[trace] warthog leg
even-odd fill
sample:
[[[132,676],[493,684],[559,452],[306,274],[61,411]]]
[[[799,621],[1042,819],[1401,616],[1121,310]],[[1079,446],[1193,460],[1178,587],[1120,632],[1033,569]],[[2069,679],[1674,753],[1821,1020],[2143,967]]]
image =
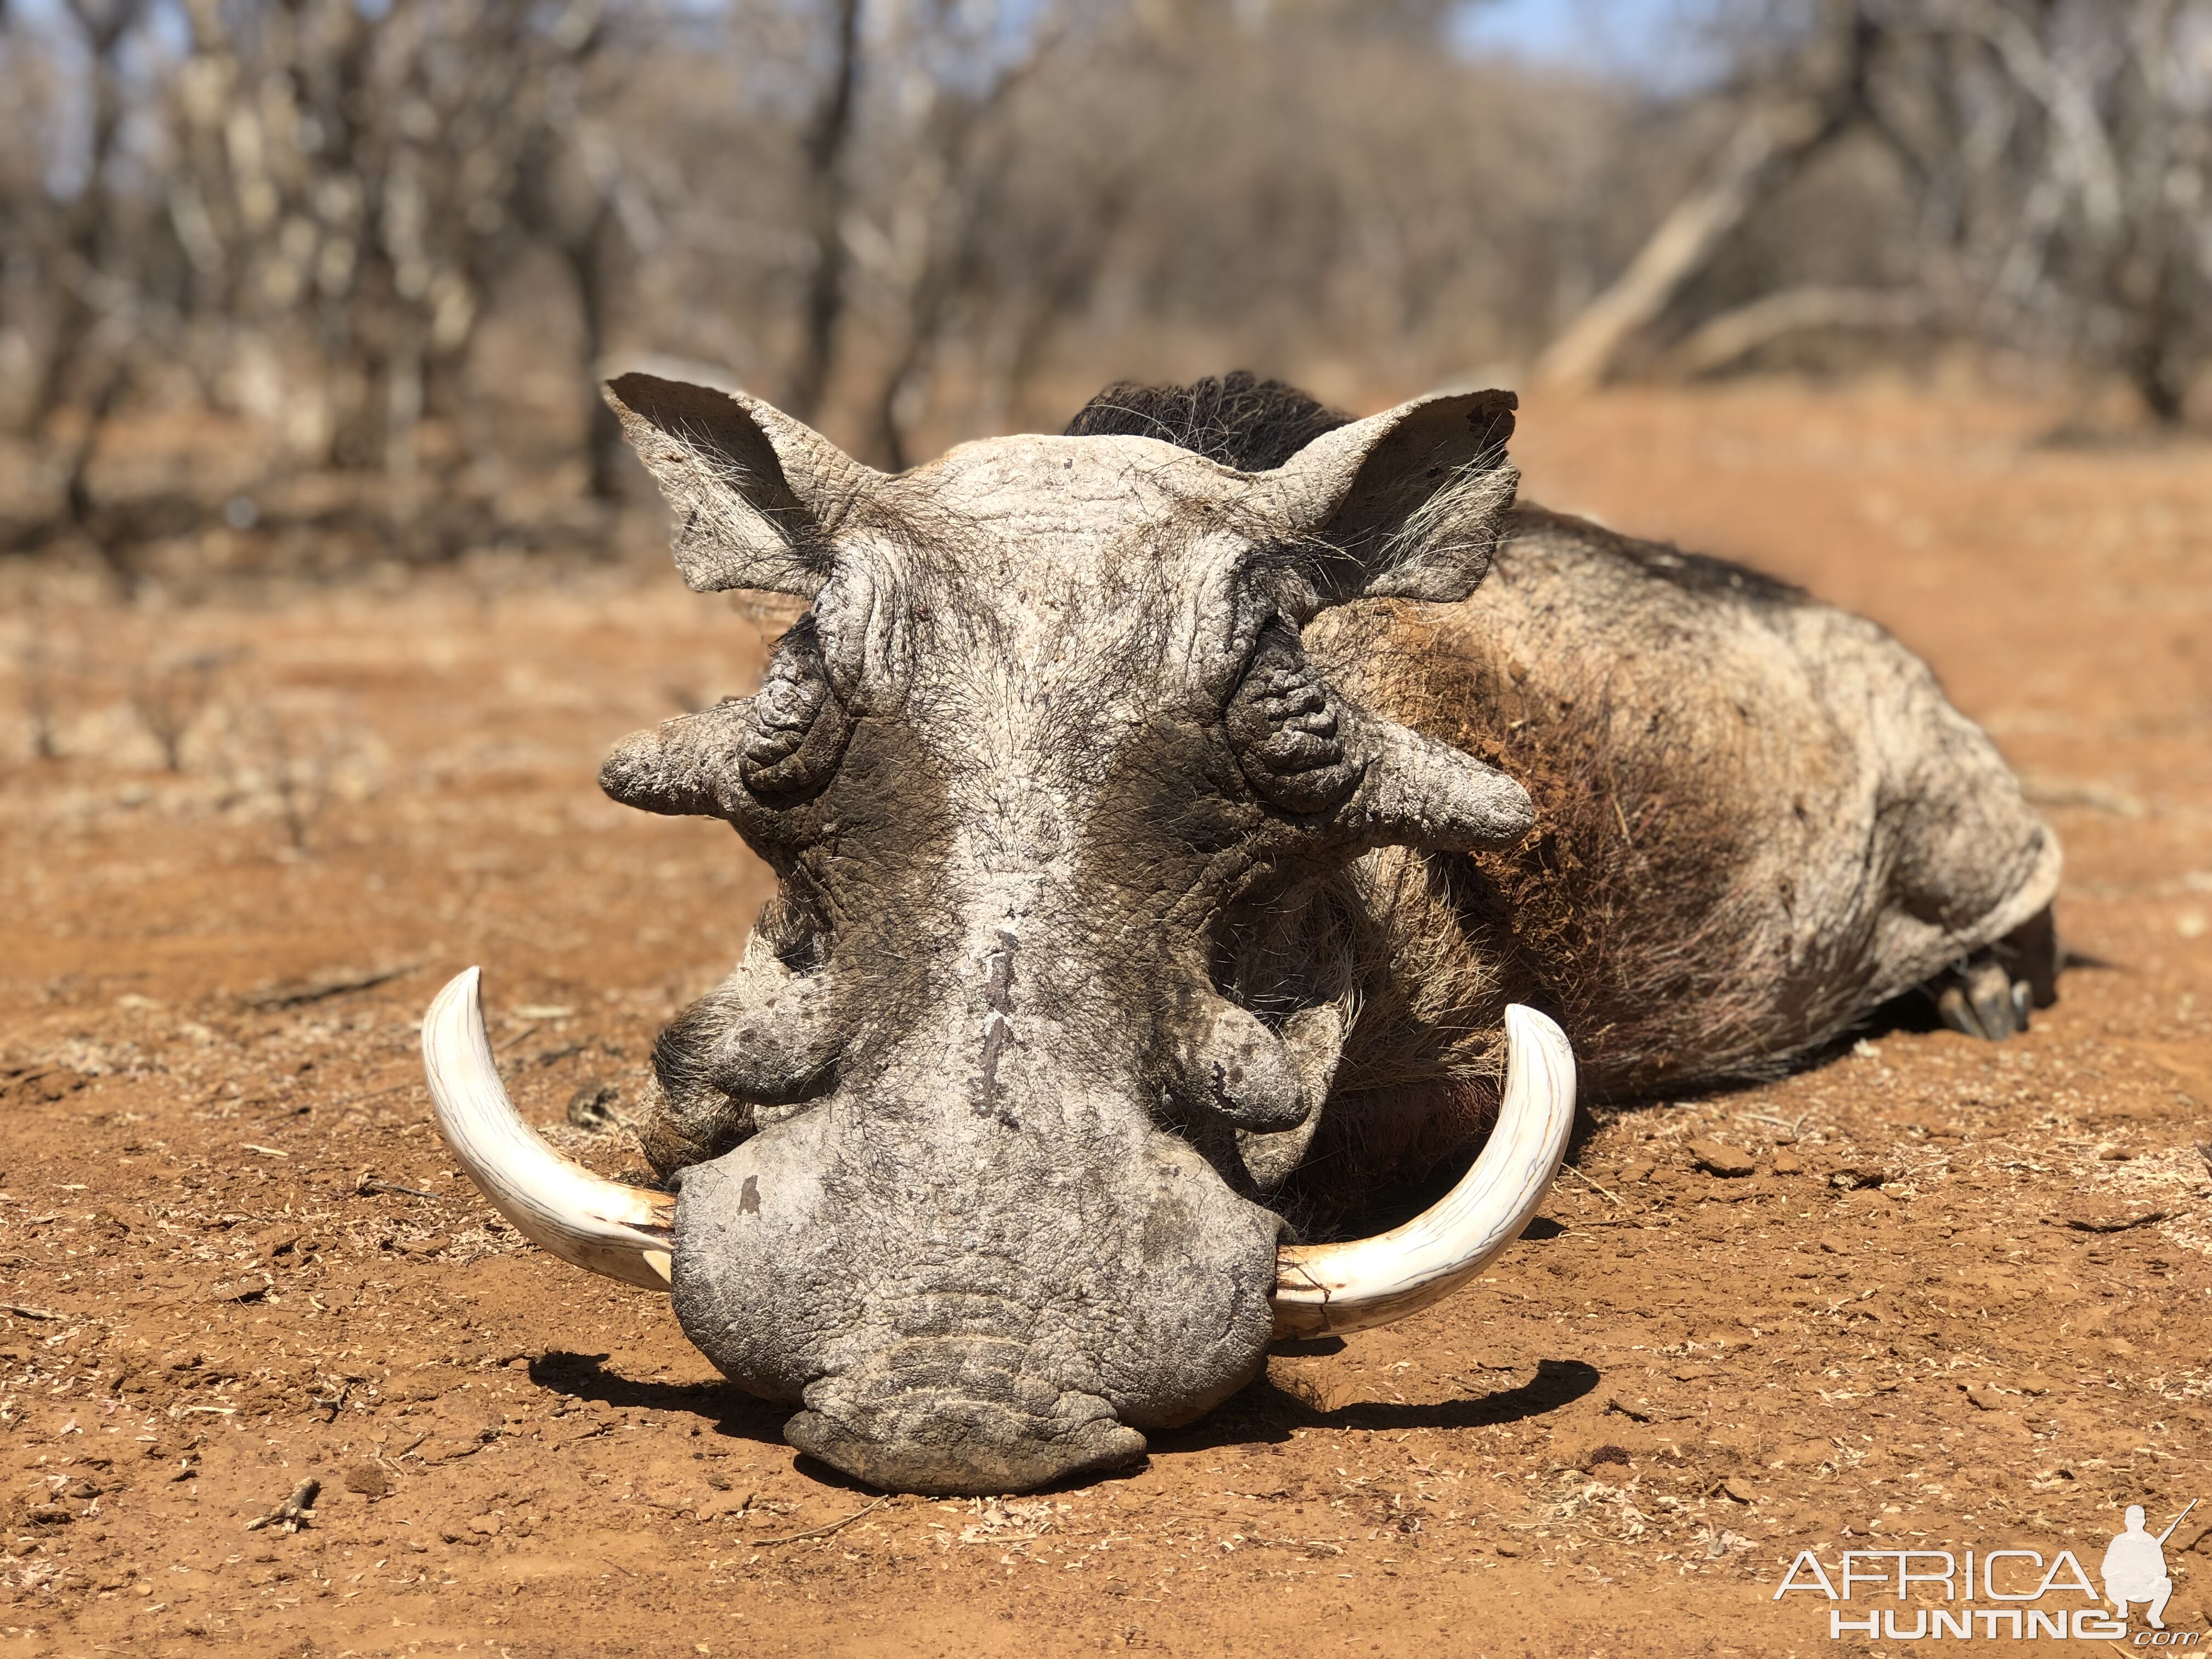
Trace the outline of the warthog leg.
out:
[[[1944,1025],[1963,1034],[1996,1042],[2027,1030],[2032,1008],[2048,1006],[2055,1000],[2055,981],[2060,951],[2051,912],[2048,908],[1993,945],[1967,955],[1923,986]]]

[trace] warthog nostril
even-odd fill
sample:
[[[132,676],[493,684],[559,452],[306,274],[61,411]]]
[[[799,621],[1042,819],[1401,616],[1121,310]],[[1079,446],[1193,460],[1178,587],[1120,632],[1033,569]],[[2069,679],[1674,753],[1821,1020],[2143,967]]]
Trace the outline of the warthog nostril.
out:
[[[866,1482],[892,1490],[953,1497],[1015,1492],[1128,1463],[1146,1453],[1143,1435],[1115,1420],[1106,1402],[1091,1395],[1008,1387],[1004,1396],[978,1398],[980,1390],[927,1386],[856,1401],[835,1383],[808,1390],[811,1407],[789,1419],[783,1432],[793,1446]]]

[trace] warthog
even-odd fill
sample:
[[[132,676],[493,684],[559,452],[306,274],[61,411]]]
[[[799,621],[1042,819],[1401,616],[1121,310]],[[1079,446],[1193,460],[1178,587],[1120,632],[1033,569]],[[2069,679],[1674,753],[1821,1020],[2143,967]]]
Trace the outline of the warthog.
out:
[[[470,969],[433,1006],[424,1042],[442,1127],[479,1187],[523,1232],[579,1266],[672,1291],[683,1329],[743,1389],[791,1406],[790,1443],[869,1483],[937,1494],[1016,1491],[1127,1462],[1250,1380],[1273,1339],[1395,1319],[1462,1284],[1528,1221],[1565,1151],[1577,1087],[1612,1099],[1778,1072],[1821,1054],[1887,1000],[1917,991],[1958,1029],[2000,1040],[2052,996],[2059,850],[1989,740],[1882,629],[1753,572],[1516,503],[1510,392],[1435,395],[1357,421],[1251,377],[1102,393],[1062,434],[979,441],[893,477],[760,401],[631,374],[607,396],[679,519],[673,556],[691,588],[769,590],[807,600],[758,691],[626,739],[601,773],[611,797],[648,811],[726,819],[779,878],[735,972],[660,1035],[644,1147],[671,1191],[618,1186],[561,1158],[520,1123],[498,1084]]]

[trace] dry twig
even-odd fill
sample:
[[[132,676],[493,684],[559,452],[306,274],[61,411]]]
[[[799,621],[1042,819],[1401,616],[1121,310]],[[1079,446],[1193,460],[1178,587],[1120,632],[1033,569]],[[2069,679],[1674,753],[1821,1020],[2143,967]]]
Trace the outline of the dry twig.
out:
[[[748,1540],[757,1546],[778,1545],[829,1536],[869,1514],[887,1505],[891,1500],[886,1494],[862,1509],[824,1526],[794,1534]]]
[[[1624,1201],[1609,1190],[1571,1165],[1561,1164],[1561,1172],[1571,1175],[1616,1206],[1622,1205]]]

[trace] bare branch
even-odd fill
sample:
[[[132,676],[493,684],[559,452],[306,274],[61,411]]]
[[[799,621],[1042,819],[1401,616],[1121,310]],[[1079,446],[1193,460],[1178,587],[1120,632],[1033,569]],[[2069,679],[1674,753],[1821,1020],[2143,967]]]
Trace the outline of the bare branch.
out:
[[[1705,321],[1669,354],[1669,365],[1685,375],[1696,376],[1720,370],[1764,346],[1792,334],[1826,329],[1881,331],[1906,328],[1929,321],[1937,312],[1932,297],[1922,292],[1802,287],[1777,292]]]
[[[1755,111],[1732,136],[1700,184],[1670,210],[1623,273],[1565,329],[1536,361],[1533,376],[1542,386],[1570,390],[1584,389],[1602,380],[1630,337],[1656,320],[1682,288],[1709,263],[1723,241],[1760,203],[1844,129],[1845,114],[1824,100],[1800,100]]]

